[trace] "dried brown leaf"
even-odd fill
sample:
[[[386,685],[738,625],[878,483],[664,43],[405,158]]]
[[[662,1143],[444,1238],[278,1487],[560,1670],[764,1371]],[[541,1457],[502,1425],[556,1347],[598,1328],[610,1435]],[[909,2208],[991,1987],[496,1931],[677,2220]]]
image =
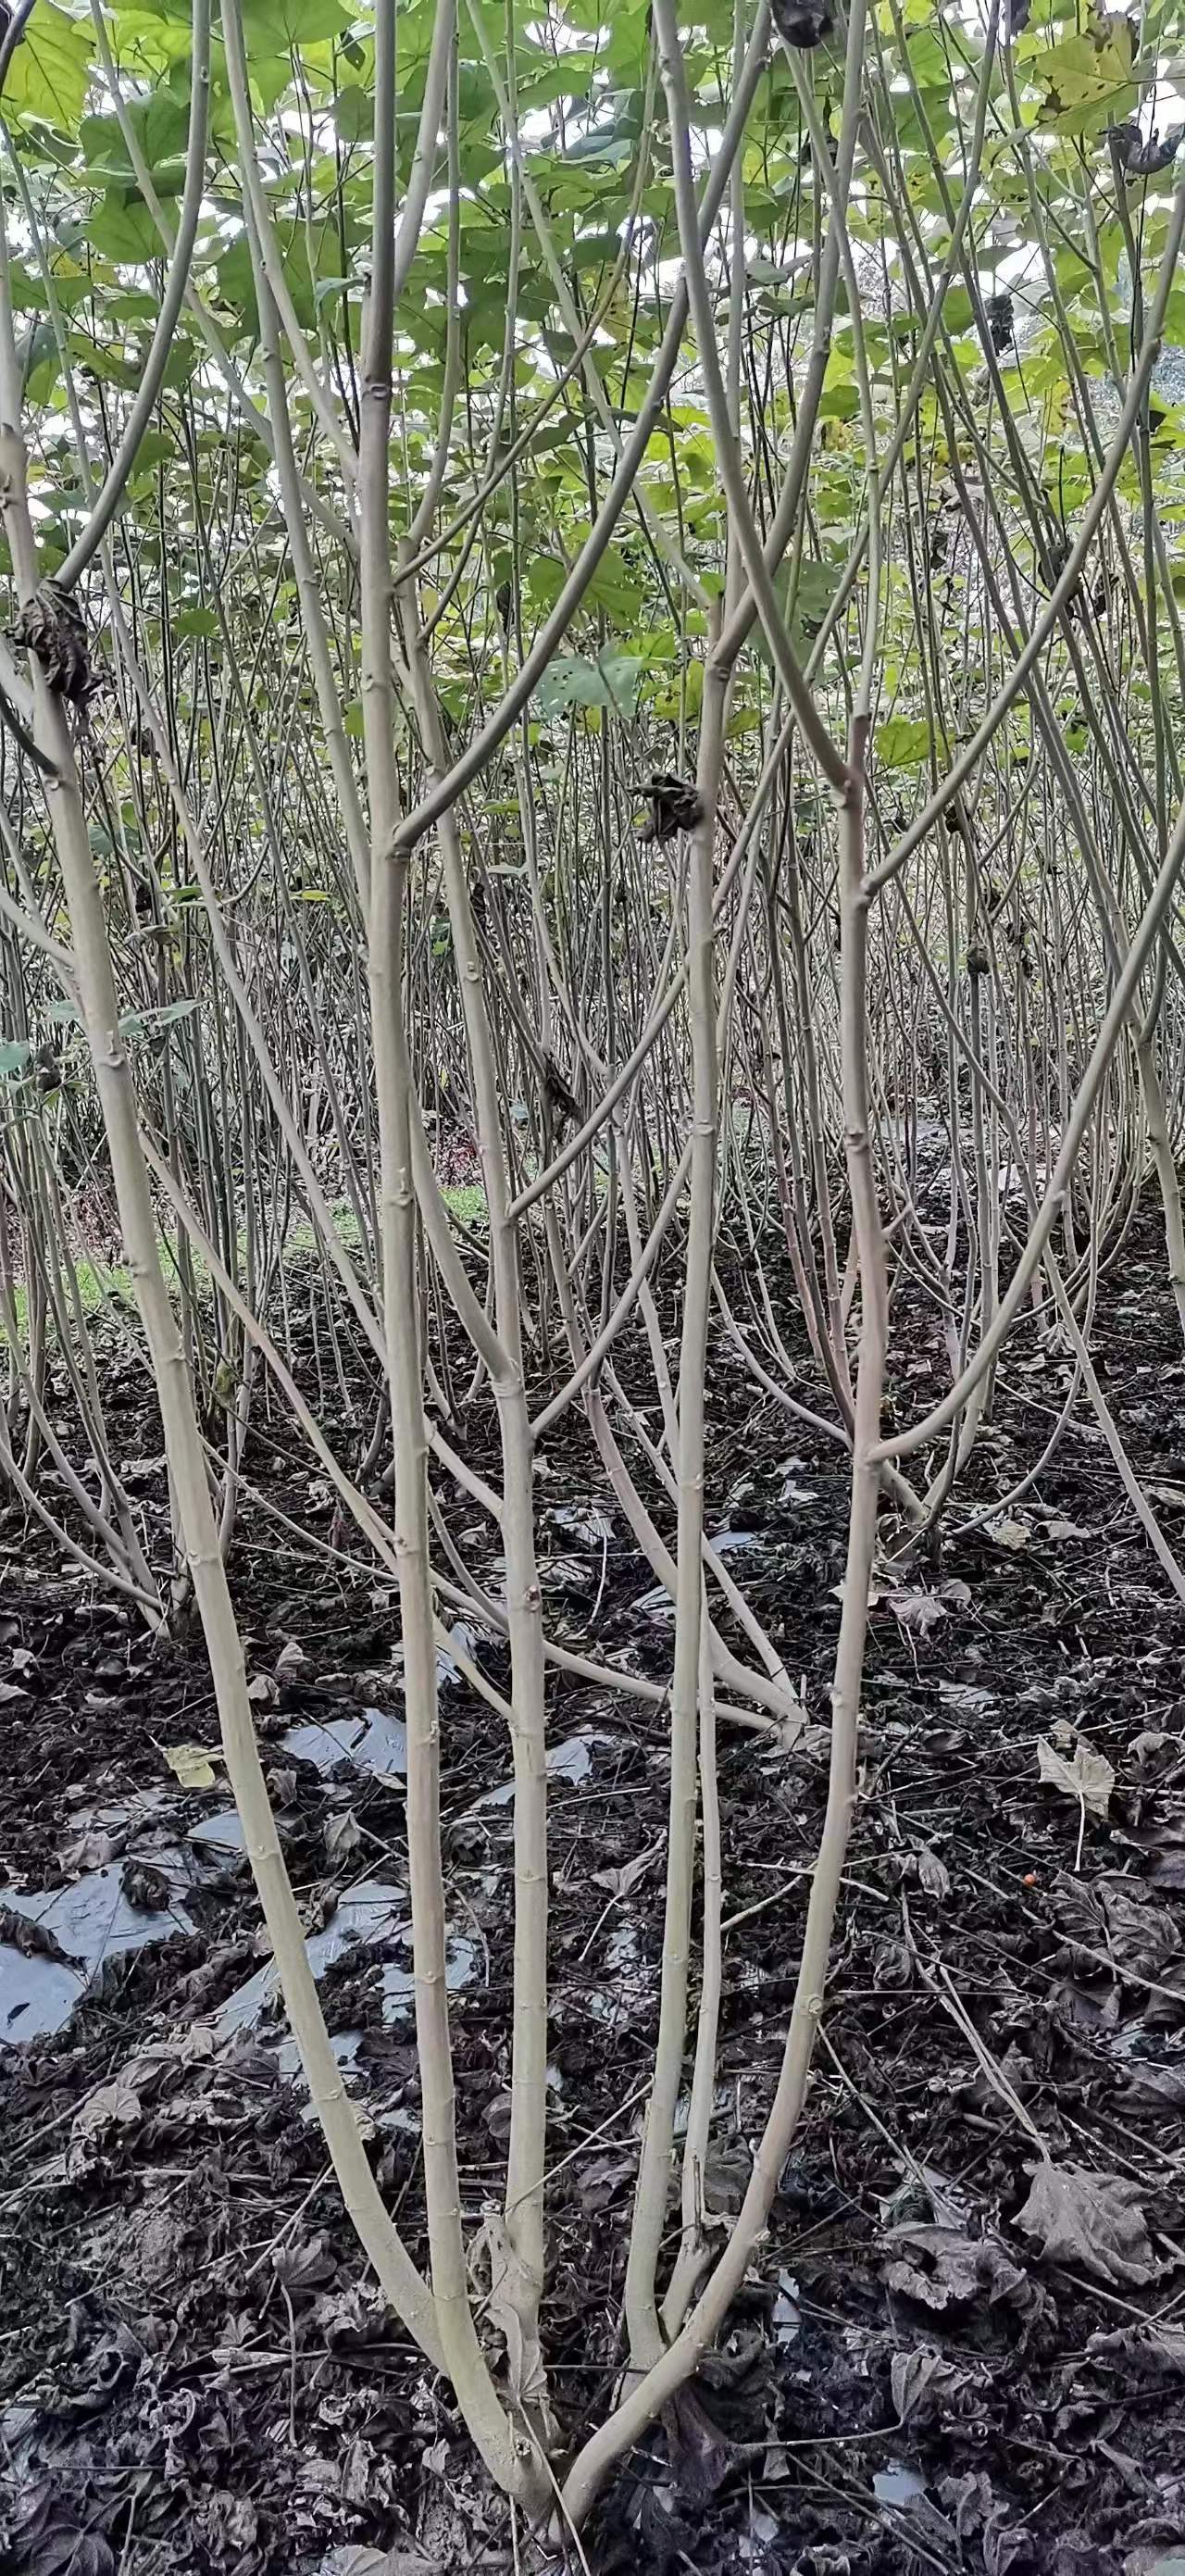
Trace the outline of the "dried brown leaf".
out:
[[[951,1884],[949,1872],[940,1857],[928,1845],[922,1847],[917,1856],[918,1880],[925,1892],[940,1901],[949,1896]]]
[[[141,2097],[124,2069],[110,2082],[95,2089],[81,2105],[72,2125],[72,2135],[77,2139],[91,2139],[114,2127],[130,2125],[139,2120],[142,2110]]]
[[[343,1860],[361,1841],[361,1831],[352,1808],[348,1808],[341,1813],[329,1816],[324,1826],[324,1839],[327,1855],[331,1863],[335,1864]]]
[[[632,1890],[662,1851],[664,1842],[660,1839],[619,1867],[612,1867],[592,1873],[592,1883],[610,1893],[613,1897],[622,1898]]]
[[[1120,2286],[1141,2285],[1155,2278],[1159,2268],[1153,2255],[1141,2201],[1140,2186],[1124,2176],[1094,2174],[1082,2168],[1044,2161],[1037,2167],[1029,2197],[1015,2223],[1038,2243],[1041,2256],[1050,2261],[1080,2266],[1096,2278]]]
[[[946,1605],[933,1594],[920,1590],[901,1589],[886,1594],[885,1599],[901,1626],[910,1633],[924,1636],[948,1616]]]
[[[1115,1773],[1110,1762],[1079,1739],[1069,1760],[1057,1750],[1046,1736],[1036,1741],[1040,1780],[1083,1805],[1101,1821],[1108,1818],[1110,1796],[1115,1784]]]
[[[500,2214],[492,2209],[487,2211],[475,2250],[488,2268],[489,2282],[485,2311],[506,2344],[508,2381],[512,2397],[524,2411],[537,2410],[547,2419],[547,2384],[537,2329],[537,2287],[516,2251]]]

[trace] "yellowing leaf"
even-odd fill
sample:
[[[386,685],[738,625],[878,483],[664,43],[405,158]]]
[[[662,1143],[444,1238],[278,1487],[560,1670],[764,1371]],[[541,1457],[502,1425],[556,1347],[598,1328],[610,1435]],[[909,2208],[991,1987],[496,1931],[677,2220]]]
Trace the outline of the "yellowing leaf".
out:
[[[209,1789],[216,1786],[214,1764],[224,1759],[219,1751],[196,1744],[188,1743],[162,1749],[166,1763],[186,1790]]]

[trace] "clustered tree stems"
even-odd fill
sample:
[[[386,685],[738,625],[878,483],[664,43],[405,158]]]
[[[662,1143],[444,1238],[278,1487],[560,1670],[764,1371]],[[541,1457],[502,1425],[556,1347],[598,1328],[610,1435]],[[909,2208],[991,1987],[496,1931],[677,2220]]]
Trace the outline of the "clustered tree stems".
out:
[[[102,1112],[124,1248],[156,1383],[170,1475],[176,1495],[181,1536],[209,1656],[228,1771],[293,2030],[346,2204],[386,2292],[430,2359],[442,2353],[429,2297],[383,2206],[327,2034],[264,1781],[240,1641],[221,1551],[186,1362],[163,1271],[127,1056],[118,1031],[120,1018],[106,925],[65,704],[33,656],[31,669],[35,739],[51,769],[49,817],[70,920],[73,972]],[[26,457],[19,429],[20,383],[14,340],[6,242],[0,246],[0,505],[20,600],[31,603],[38,593],[36,548],[26,495]]]
[[[195,0],[184,119],[162,59],[89,0],[106,121],[81,148],[90,230],[87,313],[60,249],[74,181],[14,105],[15,198],[0,256],[0,502],[21,652],[0,645],[0,1082],[14,1086],[0,1174],[0,1474],[54,1542],[159,1628],[191,1587],[206,1639],[227,1761],[291,2025],[358,2240],[505,2495],[580,2528],[613,2468],[701,2361],[754,2261],[806,2099],[853,1816],[869,1592],[878,1557],[1015,1507],[1089,1414],[1162,1579],[1185,1599],[1185,1577],[1107,1402],[1091,1346],[1102,1291],[1156,1176],[1172,1292],[1185,1331],[1182,697],[1185,650],[1152,402],[1185,225],[1185,183],[1131,167],[1123,132],[1059,127],[1057,68],[989,4],[957,31],[854,1],[814,47],[737,7],[726,48],[659,0],[641,38],[613,13],[613,74],[557,0],[531,26],[446,0],[426,20],[377,0],[370,46],[294,42],[275,60],[252,11]],[[282,1532],[351,1574],[373,1564],[398,1587],[427,2282],[388,2215],[333,2055],[266,1795],[231,1593],[243,1510],[277,1508],[253,1478],[261,1406],[280,1413],[335,1499],[332,1533]],[[628,2369],[604,2421],[567,2419],[548,2372],[548,1687],[559,1681],[635,1698],[665,1729],[668,1802],[658,2007],[632,2211],[616,2251]],[[850,1498],[824,1821],[803,1904],[786,1900],[796,1993],[741,2212],[724,2222],[707,2190],[727,1957],[719,1728],[791,1744],[806,1711],[722,1538],[710,1427],[718,1346],[766,1410],[847,1460]],[[450,2025],[438,1653],[458,1613],[507,1657],[493,1678],[455,1629],[447,1650],[513,1767],[513,1976],[505,2184],[466,2241]],[[635,1672],[552,1617],[539,1495],[580,1419],[617,1532],[675,1607],[668,1670]],[[140,1526],[105,1418],[78,1264],[93,1190],[112,1210],[138,1313],[110,1318],[153,1370],[164,1427],[176,1562]],[[1022,1331],[1069,1354],[1040,1450],[991,1485],[982,1435]],[[883,1423],[891,1299],[930,1315],[949,1370],[918,1420]],[[291,1355],[291,1227],[313,1232],[309,1382]],[[1149,31],[1109,22],[1116,93],[1151,94]],[[1001,169],[1028,228],[1023,263],[993,233]],[[127,271],[152,287],[150,330],[132,343]],[[465,1431],[485,1398],[498,1425],[492,1468]],[[455,1152],[480,1176],[477,1216],[449,1188]],[[1083,349],[1086,314],[1111,377],[1108,408]],[[927,1135],[950,1164],[944,1196],[927,1177]],[[674,2240],[678,2106],[690,2076]],[[769,1255],[781,1233],[799,1312]]]

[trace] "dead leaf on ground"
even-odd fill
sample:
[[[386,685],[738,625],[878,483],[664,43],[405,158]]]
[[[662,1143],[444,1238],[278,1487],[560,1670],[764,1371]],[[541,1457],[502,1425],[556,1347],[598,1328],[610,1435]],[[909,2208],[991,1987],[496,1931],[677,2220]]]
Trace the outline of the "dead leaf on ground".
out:
[[[919,2423],[933,2420],[946,2421],[959,2412],[958,2399],[984,2386],[984,2372],[961,2361],[946,2358],[932,2347],[926,2346],[892,2355],[890,2378],[892,2398],[902,2425],[914,2418]]]
[[[1145,2106],[1157,2109],[1185,2110],[1185,2063],[1159,2065],[1148,2061],[1132,2060],[1125,2069],[1126,2083],[1123,2099],[1135,2110]]]
[[[185,1742],[174,1747],[162,1747],[163,1758],[183,1789],[190,1790],[210,1789],[216,1786],[215,1764],[220,1763],[224,1757],[218,1749]]]
[[[352,1808],[347,1808],[343,1813],[328,1817],[324,1829],[324,1839],[327,1855],[331,1863],[335,1864],[343,1860],[361,1841],[361,1831]]]
[[[592,1883],[619,1899],[628,1894],[663,1850],[663,1841],[661,1837],[649,1847],[618,1867],[612,1867],[592,1873]]]
[[[321,2561],[323,2576],[442,2576],[439,2560],[429,2557],[412,2545],[383,2550],[364,2544],[344,2544],[330,2551]]]
[[[1164,2320],[1141,2325],[1126,2325],[1112,2331],[1100,2330],[1088,2338],[1086,2349],[1088,2359],[1120,2366],[1125,2376],[1133,2376],[1140,2379],[1185,2378],[1185,2328]]]
[[[1032,1524],[1026,1519],[1002,1515],[987,1524],[989,1533],[997,1543],[1013,1552],[1019,1552],[1027,1547],[1032,1536]]]
[[[670,2400],[662,2413],[672,2471],[679,2496],[686,2505],[702,2509],[722,2484],[733,2464],[734,2447],[720,2431],[693,2392],[685,2387]]]
[[[490,2274],[485,2311],[506,2344],[508,2381],[512,2397],[524,2411],[536,2410],[547,2420],[547,2384],[535,2318],[537,2306],[536,2286],[513,2246],[501,2215],[488,2209],[474,2250]]]
[[[938,2313],[951,2308],[1002,2304],[1020,2309],[1030,2306],[1037,2293],[1022,2269],[1009,2257],[1000,2241],[989,2237],[976,2238],[956,2229],[909,2223],[892,2229],[889,2241],[908,2257],[889,2264],[886,2275],[889,2288]]]
[[[140,2095],[124,2070],[107,2084],[97,2087],[81,2105],[71,2126],[74,2138],[94,2138],[108,2129],[132,2124],[141,2117],[142,2105]]]
[[[1083,1805],[1101,1821],[1108,1818],[1110,1796],[1115,1784],[1115,1773],[1110,1762],[1079,1739],[1071,1760],[1058,1752],[1047,1737],[1037,1739],[1039,1775],[1042,1781]]]
[[[1095,2278],[1120,2286],[1141,2285],[1157,2277],[1159,2267],[1153,2254],[1141,2201],[1141,2186],[1119,2175],[1100,2175],[1069,2165],[1057,2166],[1047,2160],[1037,2167],[1029,2197],[1016,2219],[1017,2227],[1038,2242],[1040,2254],[1049,2261],[1081,2266]]]
[[[903,1628],[911,1633],[923,1636],[948,1616],[946,1605],[933,1594],[920,1590],[903,1589],[886,1594],[885,1601]]]
[[[929,1845],[922,1847],[917,1856],[918,1881],[925,1893],[942,1902],[950,1893],[951,1883],[950,1876],[945,1864]]]

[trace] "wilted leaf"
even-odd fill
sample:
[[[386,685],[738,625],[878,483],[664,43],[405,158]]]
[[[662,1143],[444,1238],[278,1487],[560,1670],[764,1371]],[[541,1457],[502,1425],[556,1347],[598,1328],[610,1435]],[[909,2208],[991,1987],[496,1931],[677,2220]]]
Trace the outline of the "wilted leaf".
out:
[[[924,1636],[948,1615],[945,1604],[933,1594],[918,1590],[899,1590],[886,1594],[885,1600],[903,1628],[912,1633]]]
[[[276,1659],[274,1670],[277,1680],[284,1680],[299,1671],[306,1661],[304,1650],[296,1640],[290,1638],[282,1647]]]
[[[337,2269],[336,2257],[330,2252],[325,2236],[318,2234],[310,2238],[273,2249],[271,2258],[274,2275],[290,2294],[304,2294],[325,2287],[334,2279]]]
[[[184,1790],[213,1789],[216,1785],[214,1765],[224,1758],[218,1749],[187,1743],[171,1747],[161,1748],[166,1762]]]
[[[920,2421],[951,2418],[957,2398],[980,2377],[974,2369],[948,2359],[929,2346],[895,2354],[891,2362],[890,2379],[892,2398],[902,2425],[914,2416]]]
[[[670,2463],[677,2491],[684,2504],[701,2509],[717,2491],[732,2467],[735,2447],[719,2431],[694,2393],[686,2388],[678,2392],[661,2412],[667,2438]]]
[[[139,2094],[125,2071],[120,2071],[110,2082],[95,2089],[81,2105],[72,2125],[72,2133],[75,2138],[94,2138],[110,2128],[132,2124],[140,2118],[142,2106]]]
[[[247,1699],[254,1705],[271,1706],[278,1696],[275,1680],[270,1676],[261,1674],[253,1677],[247,1687]]]
[[[1143,2285],[1157,2276],[1158,2266],[1151,2250],[1138,2184],[1118,2175],[1097,2175],[1073,2166],[1055,2166],[1047,2160],[1037,2167],[1028,2199],[1015,2224],[1037,2241],[1046,2260],[1079,2265],[1100,2280],[1122,2285]]]
[[[918,1855],[918,1876],[920,1884],[927,1893],[942,1902],[949,1894],[951,1883],[949,1873],[943,1861],[929,1846],[923,1846]]]
[[[1038,2295],[1024,2273],[994,2237],[975,2238],[960,2230],[908,2222],[890,2231],[890,2242],[902,2247],[907,2259],[891,2262],[885,2274],[889,2288],[934,2311],[1001,2304],[1023,2310]]]
[[[1070,1760],[1058,1752],[1048,1738],[1042,1736],[1037,1743],[1039,1774],[1042,1781],[1085,1806],[1089,1812],[1104,1821],[1108,1817],[1110,1796],[1115,1784],[1115,1773],[1109,1761],[1079,1740]]]
[[[506,2343],[508,2381],[512,2397],[522,2409],[538,2408],[547,2414],[547,2385],[535,2318],[537,2303],[529,2273],[513,2246],[500,2213],[494,2210],[488,2210],[475,2248],[488,2266],[489,2284],[485,2308],[490,2320]]]
[[[661,1838],[618,1868],[611,1867],[592,1873],[592,1883],[620,1899],[630,1892],[663,1849]]]
[[[1028,1546],[1032,1535],[1032,1525],[1026,1520],[1003,1515],[987,1524],[991,1536],[1001,1545],[1014,1552],[1019,1552]]]
[[[1125,2100],[1135,2108],[1145,2104],[1162,2110],[1167,2109],[1178,2111],[1185,2109],[1185,2063],[1159,2065],[1148,2061],[1133,2060],[1126,2069]]]
[[[327,1855],[332,1863],[342,1861],[361,1841],[361,1831],[352,1808],[347,1808],[343,1813],[328,1817],[324,1830],[324,1838]]]

